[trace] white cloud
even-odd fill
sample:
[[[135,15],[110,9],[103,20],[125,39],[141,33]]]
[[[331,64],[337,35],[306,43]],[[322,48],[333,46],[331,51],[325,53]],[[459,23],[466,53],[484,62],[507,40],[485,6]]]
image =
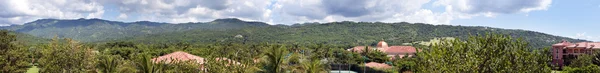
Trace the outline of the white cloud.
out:
[[[2,8],[2,11],[0,11],[0,24],[20,24],[38,19],[43,18],[57,18],[64,19],[87,18],[101,18],[104,13],[103,8],[100,3],[88,0],[2,0],[0,3],[0,8]]]
[[[446,11],[450,12],[454,12],[457,13],[458,17],[461,18],[470,18],[474,16],[479,16],[494,17],[499,14],[525,13],[538,10],[547,10],[552,2],[552,0],[440,0],[435,2],[434,1],[434,6],[444,6],[446,7]]]
[[[422,9],[422,5],[430,2],[430,0],[279,0],[275,5],[273,9],[273,20],[276,22],[288,24],[296,23],[311,22],[320,22],[343,21],[375,21],[396,22],[407,21],[411,22],[440,23],[449,23],[447,22],[434,22],[434,20],[426,21],[426,19],[417,19],[421,17],[414,19],[399,19],[410,15],[414,16],[417,15],[421,16],[434,15],[440,15],[442,14],[432,12],[426,9]],[[442,17],[440,16],[428,16],[431,17]],[[447,21],[445,20],[435,20],[436,21]],[[442,18],[433,18],[436,19],[444,19]],[[398,20],[400,21],[393,21]]]
[[[119,14],[117,18],[120,19],[127,19],[128,17],[128,15],[123,13]]]
[[[394,14],[392,18],[384,20],[384,22],[391,22],[404,21],[417,22],[435,24],[446,24],[450,23],[451,20],[453,20],[452,16],[448,13],[435,13],[430,10],[424,9],[411,13],[400,13]]]
[[[477,16],[494,17],[502,14],[521,13],[526,13],[538,10],[545,10],[550,6],[551,0],[453,0],[439,0],[432,2],[429,0],[272,0],[268,1],[262,0],[5,0],[0,2],[0,7],[5,11],[0,11],[0,24],[20,24],[42,18],[76,19],[79,18],[98,18],[103,17],[105,10],[104,6],[108,4],[114,5],[118,11],[117,19],[126,20],[150,21],[178,23],[210,21],[221,18],[239,18],[244,20],[259,21],[270,23],[282,24],[288,24],[310,22],[356,21],[409,22],[440,24],[449,24],[452,20],[459,19],[467,19]],[[437,7],[445,7],[446,10],[442,12],[437,12],[422,7],[428,3],[432,3]]]
[[[588,32],[584,32],[582,33],[576,33],[576,35],[571,37],[571,38],[578,39],[582,39],[592,41],[600,41],[600,36],[595,37],[593,36],[586,35],[587,33]]]
[[[249,20],[263,21],[267,21],[269,14],[263,14],[270,12],[266,7],[269,5],[269,1],[255,0],[174,0],[170,1],[158,0],[125,0],[121,1],[117,0],[115,1],[108,1],[104,3],[114,3],[119,4],[119,9],[121,13],[128,14],[143,14],[136,20],[156,21],[165,22],[182,23],[189,22],[208,21],[220,18],[237,18]]]

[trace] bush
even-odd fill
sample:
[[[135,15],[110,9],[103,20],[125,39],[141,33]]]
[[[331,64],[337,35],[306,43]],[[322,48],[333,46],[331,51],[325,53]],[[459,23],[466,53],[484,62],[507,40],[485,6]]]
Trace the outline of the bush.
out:
[[[97,61],[96,56],[97,53],[91,52],[93,51],[91,48],[78,44],[78,42],[70,39],[65,39],[64,41],[60,41],[55,37],[52,42],[48,45],[47,46],[43,46],[42,56],[38,61],[41,68],[40,70],[41,72],[60,73],[65,73],[63,72],[72,73],[80,73],[95,72],[96,62]]]
[[[16,36],[14,35],[9,34],[8,31],[4,30],[0,30],[0,73],[21,73],[26,71],[29,66],[29,61],[27,58],[29,54],[27,53],[27,49],[22,48],[17,45],[13,44],[14,41],[16,41]]]
[[[586,65],[588,66],[580,67],[564,67],[564,68],[563,72],[568,73],[595,73],[600,72],[600,67],[595,65]]]
[[[434,44],[428,48],[422,49],[425,51],[417,53],[418,59],[418,65],[417,72],[434,73],[452,72],[465,73],[546,73],[550,71],[549,67],[547,67],[547,57],[544,57],[545,54],[541,53],[529,51],[530,49],[527,45],[527,43],[520,40],[521,39],[514,40],[510,37],[505,35],[488,34],[484,36],[471,37],[467,40],[463,41],[459,40],[448,41],[444,41],[438,44]]]

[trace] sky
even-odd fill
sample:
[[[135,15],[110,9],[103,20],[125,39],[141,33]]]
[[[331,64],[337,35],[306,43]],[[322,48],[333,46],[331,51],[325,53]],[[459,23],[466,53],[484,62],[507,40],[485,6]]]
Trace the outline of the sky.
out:
[[[20,25],[39,19],[51,18],[58,19],[98,18],[107,20],[128,22],[141,21],[146,21],[176,23],[199,22],[206,22],[221,18],[237,18],[248,21],[259,21],[271,24],[284,24],[289,25],[297,23],[316,22],[353,21],[378,22],[396,22],[427,23],[437,25],[485,26],[510,29],[518,29],[534,31],[578,39],[583,39],[593,41],[600,41],[600,0],[0,0],[0,26]]]

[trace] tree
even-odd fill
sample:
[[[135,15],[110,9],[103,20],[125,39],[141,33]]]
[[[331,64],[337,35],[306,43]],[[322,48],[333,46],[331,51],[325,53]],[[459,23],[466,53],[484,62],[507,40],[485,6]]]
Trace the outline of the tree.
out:
[[[569,66],[570,67],[584,67],[590,65],[594,65],[593,62],[592,63],[594,57],[590,55],[584,54],[580,55],[576,58],[577,59],[572,60]]]
[[[600,66],[600,52],[596,52],[596,53],[591,56],[593,56],[592,59],[592,63],[596,65]]]
[[[0,69],[1,67],[0,73],[16,73],[25,72],[29,66],[29,63],[27,58],[28,56],[27,49],[25,49],[18,47],[11,42],[17,41],[16,40],[16,36],[14,35],[9,34],[9,32],[5,30],[0,30]]]
[[[142,73],[158,73],[164,71],[164,66],[160,64],[158,64],[152,61],[150,57],[151,56],[143,55],[141,56],[136,57],[136,61],[135,64],[139,72],[140,71]]]
[[[366,61],[363,62],[374,62],[383,63],[388,61],[390,59],[387,56],[387,54],[377,50],[372,49],[368,47],[366,47],[362,50],[361,55],[367,58]]]
[[[59,73],[66,73],[64,72],[71,73],[94,72],[95,72],[96,62],[96,53],[92,52],[93,51],[91,48],[78,44],[78,42],[70,39],[64,39],[64,41],[60,41],[55,37],[51,43],[49,45],[43,46],[42,57],[38,60],[39,64],[41,67],[40,71],[42,72]]]
[[[122,64],[120,57],[116,56],[108,55],[103,55],[105,56],[101,56],[99,59],[98,65],[97,65],[100,72],[105,73],[116,73],[117,71],[118,65],[121,64]]]
[[[579,67],[565,67],[563,71],[563,72],[568,73],[595,73],[600,72],[600,67],[596,65],[585,65],[587,66]]]
[[[311,60],[313,61],[308,61],[301,64],[303,65],[301,65],[304,70],[304,73],[322,73],[326,72],[328,68],[325,67],[327,67],[326,64],[322,64],[319,60]]]
[[[591,55],[585,54],[581,54],[583,55],[579,55],[576,59],[572,60],[570,65],[567,67],[565,67],[563,71],[569,73],[591,73],[598,72],[600,71],[600,67],[598,65],[594,64],[596,60],[597,57],[596,54]]]
[[[371,51],[367,53],[366,56],[367,57],[368,57],[370,61],[367,62],[373,62],[384,63],[386,62],[391,58],[387,57],[387,54],[380,51]]]
[[[280,73],[284,72],[285,67],[284,69],[285,63],[284,65],[285,57],[288,53],[289,54],[285,46],[281,45],[277,45],[273,46],[270,46],[266,49],[269,50],[265,52],[265,60],[263,61],[264,71],[266,71],[266,73]]]
[[[448,41],[444,41],[438,44],[435,44],[423,50],[423,52],[417,53],[419,62],[417,61],[418,66],[417,71],[426,73],[453,72],[480,73],[489,73],[491,72],[508,73],[522,72],[527,73],[545,73],[550,71],[545,61],[547,57],[539,57],[544,54],[530,51],[531,50],[527,45],[527,43],[519,39],[515,40],[510,37],[506,35],[492,34],[487,34],[483,36],[472,36],[468,39],[464,41],[458,40]]]
[[[397,60],[394,61],[394,65],[397,70],[401,72],[409,71],[414,72],[417,66],[417,62],[416,64],[417,59],[413,57],[408,57],[410,56],[406,55],[405,56],[401,58],[398,56],[397,55]]]

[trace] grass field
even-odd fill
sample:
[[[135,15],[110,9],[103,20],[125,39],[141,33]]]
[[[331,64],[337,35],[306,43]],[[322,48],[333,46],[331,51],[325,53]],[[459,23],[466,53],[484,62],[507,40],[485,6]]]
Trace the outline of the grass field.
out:
[[[28,69],[26,73],[39,73],[39,68],[36,66],[32,66],[32,67]]]

